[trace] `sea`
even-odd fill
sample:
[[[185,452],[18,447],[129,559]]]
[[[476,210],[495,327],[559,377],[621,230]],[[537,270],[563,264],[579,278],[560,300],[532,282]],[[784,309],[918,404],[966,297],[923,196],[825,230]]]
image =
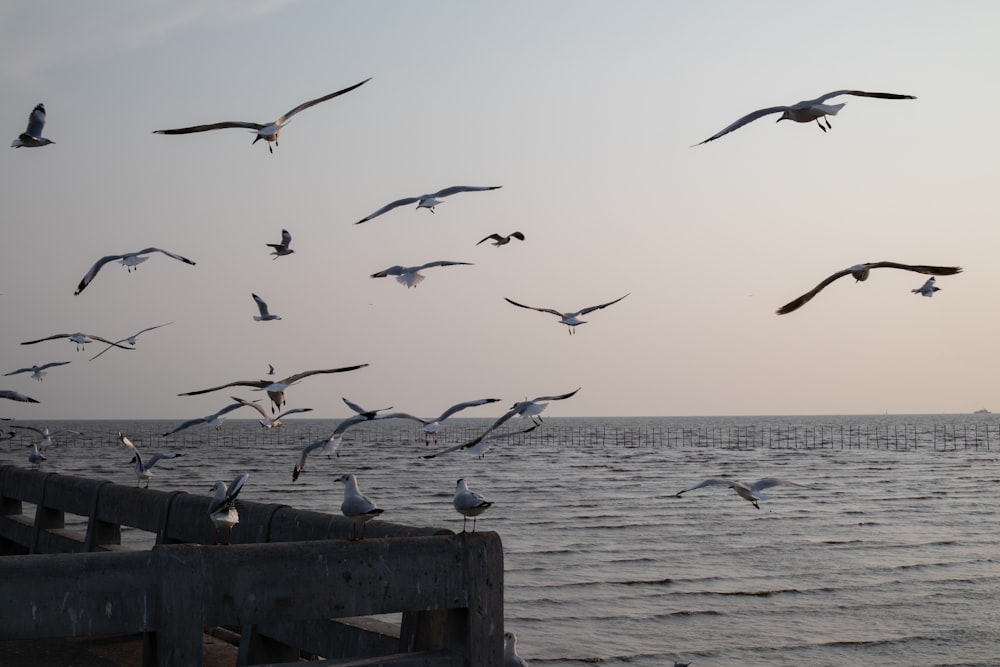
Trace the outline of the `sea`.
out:
[[[351,471],[391,522],[462,530],[462,520],[450,503],[459,477],[495,504],[478,519],[476,530],[497,532],[503,542],[505,628],[517,634],[519,652],[531,665],[661,667],[689,661],[695,667],[1000,666],[1000,433],[995,415],[969,415],[677,418],[548,418],[533,432],[497,440],[483,458],[459,451],[424,459],[481,431],[491,420],[453,419],[431,444],[410,422],[364,423],[347,432],[336,457],[312,456],[298,481],[292,482],[292,469],[304,444],[329,435],[338,421],[287,418],[285,425],[265,432],[254,420],[228,420],[220,431],[200,425],[168,438],[159,435],[177,422],[131,421],[47,422],[47,427],[81,432],[57,435],[44,470],[136,484],[129,457],[114,435],[122,429],[147,457],[163,450],[184,454],[156,465],[152,488],[210,495],[213,482],[251,473],[240,498],[337,514],[343,490],[334,477]],[[751,481],[773,476],[798,484],[772,487],[758,509],[725,486],[706,487],[677,496],[678,491],[707,477]],[[22,432],[0,452],[4,464],[25,465],[33,434]],[[122,541],[142,549],[151,535],[125,530]]]

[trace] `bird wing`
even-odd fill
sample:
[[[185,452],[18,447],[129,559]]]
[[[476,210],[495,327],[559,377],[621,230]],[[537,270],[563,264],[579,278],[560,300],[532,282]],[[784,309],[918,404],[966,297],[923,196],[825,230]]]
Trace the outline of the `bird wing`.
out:
[[[15,429],[30,430],[34,431],[41,435],[45,435],[44,431],[36,427],[29,426],[25,426],[11,425],[10,427]],[[15,392],[4,392],[7,393],[17,393]]]
[[[500,399],[492,398],[487,398],[468,401],[456,404],[450,407],[438,417],[435,421],[441,422],[456,413],[467,408],[500,401]]]
[[[249,401],[235,396],[231,396],[231,399],[245,406],[251,407],[255,409],[260,413],[263,418],[268,419],[268,415],[265,409],[259,405],[256,401]]]
[[[910,265],[886,261],[875,262],[870,264],[870,268],[894,268],[907,270],[930,275],[953,275],[962,272],[962,267],[947,267],[924,265]]]
[[[46,119],[46,111],[42,103],[36,105],[30,114],[26,128],[25,133],[34,138],[41,138]]]
[[[676,493],[677,497],[686,492],[694,490],[708,486],[721,485],[729,486],[735,484],[734,480],[723,479],[719,478],[711,478],[689,486]]]
[[[193,261],[175,253],[162,249],[154,247],[150,247],[134,253],[128,253],[132,255],[143,255],[150,254],[154,252],[158,252],[163,254],[176,260],[178,260],[191,265],[197,264]]]
[[[118,344],[128,341],[131,338],[135,338],[148,331],[172,324],[174,322],[154,326],[143,329],[129,337],[111,343],[100,352],[89,359],[92,361],[114,347],[124,347]],[[133,348],[124,348],[128,350]]]
[[[252,296],[257,305],[261,318],[266,318],[270,316],[266,302],[257,295],[252,293]]]
[[[715,140],[755,120],[767,115],[787,110],[788,106],[777,106],[757,110],[742,117],[714,135],[696,145],[701,145]]]
[[[830,98],[842,95],[847,95],[888,99],[917,99],[912,95],[875,92],[869,92],[857,90],[840,90],[825,94],[812,101],[821,103]]]
[[[3,374],[5,376],[10,376],[22,373],[28,372],[32,372],[34,370],[31,368],[23,368]]]
[[[272,383],[265,380],[256,380],[254,381],[236,381],[228,383],[215,387],[178,394],[178,396],[186,396],[203,394],[234,386],[244,386],[262,389]]]
[[[144,464],[144,469],[152,469],[158,461],[165,459],[171,459],[183,456],[183,453],[164,452],[166,453],[158,453],[151,457],[148,462]]]
[[[227,121],[223,122],[173,129],[163,130],[157,130],[152,133],[168,135],[196,133],[201,132],[219,129],[232,128],[243,128],[257,130],[264,128],[267,125],[259,123],[236,121]]]
[[[794,311],[803,306],[828,285],[838,279],[851,273],[851,267],[837,272],[826,278],[813,289],[781,307],[775,312],[778,314],[786,314]]]
[[[9,390],[0,390],[0,398],[4,398],[15,401],[33,403],[38,403],[39,401],[15,391]]]
[[[109,262],[121,259],[126,255],[110,255],[101,258],[94,264],[81,280],[74,294],[79,295],[90,283],[96,276],[103,266]]]
[[[562,395],[552,396],[545,396],[533,398],[532,403],[547,401],[562,400],[572,397],[581,389],[579,388],[573,391]]]
[[[197,418],[186,421],[180,424],[171,430],[162,434],[162,438],[176,433],[198,424],[207,423],[211,418],[202,417],[201,418]]]
[[[762,478],[748,485],[751,491],[755,492],[775,486],[784,485],[805,486],[801,484],[777,478]]]
[[[379,216],[395,208],[420,201],[422,197],[418,196],[419,197],[409,197],[397,200],[386,205],[372,213],[355,223],[356,224],[360,224]]]
[[[531,307],[514,301],[506,297],[504,297],[506,301],[514,305],[522,308],[529,309],[541,312],[549,313],[561,318],[565,314],[559,311],[549,308]]]
[[[291,236],[288,231],[283,229],[282,232],[282,238],[281,245],[287,248],[290,244],[291,240]]]
[[[223,508],[229,506],[233,503],[249,477],[249,473],[243,473],[235,478],[227,487],[226,492],[221,498],[213,498],[208,507],[208,513],[211,515]]]
[[[342,398],[343,402],[352,410],[360,415],[366,412],[361,406],[353,402],[346,398]]]
[[[369,364],[366,363],[345,367],[321,370],[311,370],[302,372],[288,377],[281,381],[283,384],[291,384],[312,375],[321,374],[327,374],[351,371],[368,366]]]
[[[313,411],[313,408],[293,408],[285,411],[274,417],[275,422],[282,417],[292,414],[296,413]]]
[[[351,91],[370,81],[371,77],[365,80],[341,90],[323,96],[303,103],[290,110],[282,116],[275,120],[275,124],[282,125],[294,115],[310,107]]]
[[[488,240],[502,241],[506,238],[497,233],[494,233],[480,240],[476,245],[478,245]]]
[[[53,367],[64,365],[71,363],[70,361],[64,361],[62,362],[50,362],[43,365],[39,367],[39,370],[43,370],[48,368]]]
[[[438,198],[445,197],[462,192],[481,191],[494,190],[503,186],[451,186],[429,195],[425,195],[421,198]]]
[[[614,304],[629,296],[630,292],[622,297],[606,303],[585,308],[577,312],[576,315],[584,315],[590,312],[604,308]]]
[[[492,434],[479,438],[477,444],[490,441],[527,433],[536,429],[538,425],[533,425],[523,430]],[[429,459],[463,449],[468,449],[473,446],[468,443],[462,443],[431,454],[423,455],[419,458]]]
[[[430,268],[439,267],[458,265],[472,265],[472,263],[456,261],[451,261],[442,260],[436,261],[429,262],[414,268],[417,271]]]
[[[40,342],[62,338],[68,338],[73,334],[56,334],[47,337],[30,341],[25,341],[20,344],[25,345],[35,344]]]
[[[405,268],[399,265],[395,265],[384,270],[378,272],[371,275],[372,278],[383,278],[392,275],[401,275],[405,269]]]

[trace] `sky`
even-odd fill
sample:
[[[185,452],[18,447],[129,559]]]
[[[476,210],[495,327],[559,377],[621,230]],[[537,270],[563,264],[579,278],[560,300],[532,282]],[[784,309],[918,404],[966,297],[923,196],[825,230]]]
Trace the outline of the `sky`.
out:
[[[288,391],[288,407],[313,407],[315,417],[348,417],[342,398],[430,417],[461,401],[494,396],[503,402],[460,413],[467,417],[497,417],[513,401],[582,389],[546,412],[552,416],[628,416],[958,413],[997,408],[1000,325],[996,167],[1000,6],[994,2],[845,1],[832,8],[794,2],[530,1],[339,2],[263,0],[70,3],[0,1],[0,124],[12,142],[39,101],[49,112],[44,134],[54,146],[1,150],[0,373],[54,361],[72,361],[36,383],[28,374],[0,377],[0,388],[29,394],[39,405],[1,401],[0,416],[19,419],[185,419],[214,413],[234,396],[259,397],[245,388],[183,398],[178,394],[234,381],[263,379],[270,363],[280,378],[303,370],[370,364],[352,373],[309,377]],[[915,101],[849,97],[829,132],[768,116],[709,144],[691,147],[752,110],[798,102],[841,88],[911,94]],[[963,267],[931,300],[911,293],[927,276],[878,268],[865,283],[839,279],[797,312],[778,317],[774,310],[846,266],[878,260]],[[269,122],[300,103],[370,78],[368,84],[295,115],[272,152],[243,128],[166,137],[152,131],[229,120]],[[115,340],[168,321],[173,324],[141,335],[135,351],[78,352],[68,339],[23,346],[20,342],[79,331]],[[133,272],[108,263],[82,295],[73,290],[97,258],[153,246],[189,257],[194,267],[155,254]],[[431,213],[407,205],[358,226],[353,223],[389,202],[455,185],[503,186],[495,191],[455,194]],[[430,269],[417,289],[368,276],[385,268],[438,260],[474,264]],[[553,315],[516,308],[503,299],[569,312],[627,295],[619,304],[589,314],[572,337]],[[256,323],[252,292],[261,295],[282,320]],[[527,238],[499,248],[477,240],[518,230]],[[295,254],[275,259],[268,253],[286,228]]]

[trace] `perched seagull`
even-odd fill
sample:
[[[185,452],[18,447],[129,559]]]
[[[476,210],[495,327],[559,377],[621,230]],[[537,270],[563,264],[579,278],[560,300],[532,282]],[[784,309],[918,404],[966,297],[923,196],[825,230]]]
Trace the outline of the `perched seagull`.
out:
[[[454,449],[468,449],[479,445],[490,433],[515,416],[519,415],[524,418],[530,418],[535,425],[539,425],[543,421],[538,415],[548,407],[548,402],[567,399],[575,395],[581,389],[578,389],[563,395],[537,397],[533,399],[521,401],[514,403],[510,410],[498,419],[480,435],[476,438]]]
[[[367,82],[370,78],[342,90],[305,102],[292,109],[272,122],[266,123],[260,123],[236,121],[229,121],[176,129],[154,131],[154,133],[170,135],[195,133],[218,129],[233,128],[244,128],[257,131],[253,144],[262,139],[268,143],[269,152],[273,153],[272,142],[277,147],[279,134],[286,124],[298,113],[315,105],[351,91]]]
[[[463,533],[466,529],[467,518],[472,517],[474,520],[473,532],[475,532],[477,517],[491,507],[493,503],[487,500],[478,493],[470,490],[464,479],[458,479],[453,499],[453,504],[456,511],[463,515]]]
[[[295,251],[289,248],[291,240],[291,235],[287,230],[283,229],[282,232],[282,239],[280,243],[274,244],[265,244],[273,249],[270,254],[274,255],[275,260],[279,257],[288,255],[294,253]]]
[[[260,409],[260,407],[236,397],[230,397],[236,402],[228,405],[213,414],[203,417],[189,420],[180,424],[173,429],[161,435],[164,437],[169,436],[192,426],[202,424],[206,424],[217,429],[221,429],[224,421],[223,417],[229,413],[235,410],[243,407],[250,406]]]
[[[21,402],[34,403],[39,403],[39,401],[18,392],[10,390],[0,390],[0,398]]]
[[[267,413],[264,408],[259,405],[255,402],[248,401],[244,399],[236,397],[230,397],[235,400],[258,411],[263,418],[257,421],[264,429],[269,430],[272,428],[282,426],[281,417],[291,414],[312,411],[312,408],[296,408],[287,410],[274,417],[268,417]]]
[[[381,412],[392,409],[392,405],[386,408],[371,410],[367,410],[346,398],[342,398],[343,402],[353,411],[357,414],[363,416],[367,420],[372,420],[376,419],[378,413]]]
[[[805,100],[790,106],[779,106],[766,108],[755,111],[744,116],[722,130],[697,145],[701,145],[717,139],[759,118],[779,112],[783,114],[776,120],[780,121],[786,119],[801,123],[816,121],[820,129],[826,132],[831,126],[827,117],[831,115],[836,115],[845,105],[844,103],[831,105],[823,103],[828,99],[843,95],[889,99],[917,99],[913,96],[900,94],[861,91],[857,90],[840,90],[825,94],[813,100]],[[821,117],[827,123],[825,128],[820,121]]]
[[[253,316],[254,321],[260,321],[281,320],[282,318],[269,312],[267,303],[257,295],[252,293],[252,296],[257,305],[260,314]]]
[[[426,208],[433,213],[436,206],[441,203],[443,198],[463,192],[488,191],[498,189],[503,186],[450,186],[434,193],[400,199],[386,205],[355,223],[360,224],[370,220],[398,207],[417,202],[417,209]]]
[[[259,380],[235,381],[211,388],[178,394],[180,396],[198,395],[234,386],[245,386],[260,390],[267,391],[275,408],[279,408],[285,404],[285,392],[287,388],[305,378],[313,375],[346,372],[366,367],[368,363],[339,368],[320,370],[309,370],[289,376],[278,382],[273,382],[269,380]]]
[[[766,500],[771,498],[761,492],[762,490],[779,485],[787,485],[804,486],[796,483],[775,478],[764,478],[751,483],[726,479],[712,478],[687,487],[678,492],[675,496],[680,497],[683,493],[708,486],[724,485],[735,490],[739,496],[752,503],[755,508],[759,509],[758,500]]]
[[[320,455],[325,454],[328,458],[332,455],[339,457],[338,449],[341,443],[343,435],[346,431],[354,426],[368,421],[398,418],[405,418],[420,421],[417,417],[403,413],[392,413],[371,418],[363,414],[358,414],[341,421],[330,436],[315,441],[305,446],[302,451],[299,459],[293,469],[293,482],[297,480],[304,469],[308,456],[313,453]]]
[[[34,365],[28,368],[23,368],[4,374],[4,376],[9,376],[17,374],[29,372],[32,373],[32,378],[40,382],[47,374],[44,369],[68,364],[72,362],[67,361],[63,362],[51,362],[40,366]]]
[[[239,523],[239,516],[236,506],[236,498],[249,477],[249,473],[243,473],[237,477],[228,485],[223,481],[216,481],[213,486],[214,496],[208,507],[209,517],[215,527],[216,536],[215,544],[220,544],[220,528],[227,528],[226,546],[230,544],[233,527]]]
[[[370,278],[381,278],[389,276],[396,276],[396,281],[409,287],[416,287],[426,277],[419,273],[422,269],[458,265],[470,265],[472,263],[452,261],[434,261],[418,266],[403,267],[396,265],[382,271],[372,274]]]
[[[143,256],[156,252],[161,253],[169,257],[190,265],[196,265],[193,261],[168,251],[154,247],[150,247],[136,252],[117,255],[111,255],[103,257],[96,262],[81,280],[74,294],[79,295],[93,280],[104,265],[115,260],[119,260],[121,265],[125,266],[129,272],[150,257]]]
[[[415,418],[424,424],[423,429],[425,436],[425,445],[429,444],[431,437],[437,442],[438,433],[443,427],[443,423],[454,414],[468,408],[487,404],[499,401],[501,399],[493,398],[486,398],[484,399],[478,399],[462,402],[451,406],[435,418],[427,419]]]
[[[810,291],[779,308],[776,313],[780,315],[792,312],[803,306],[828,285],[838,279],[850,274],[858,281],[864,281],[868,279],[870,270],[876,268],[892,268],[908,270],[924,274],[941,275],[952,275],[962,272],[962,267],[945,267],[921,265],[909,265],[886,261],[859,264],[837,272],[825,279]]]
[[[95,335],[77,332],[72,334],[58,334],[35,340],[22,342],[21,345],[29,345],[51,340],[63,338],[67,338],[76,343],[76,347],[77,351],[83,350],[85,345],[96,340],[122,349],[131,350],[135,348],[125,346]]]
[[[352,523],[352,540],[364,539],[366,525],[368,521],[382,514],[384,510],[380,509],[373,501],[361,492],[358,485],[357,478],[354,474],[348,473],[340,476],[336,480],[345,484],[344,494],[341,511]],[[356,536],[358,523],[362,528],[362,533],[360,538]]]
[[[463,450],[482,459],[492,447],[495,441],[511,437],[528,433],[539,427],[534,422],[531,426],[523,430],[498,433],[492,433],[483,437],[474,445],[470,447],[467,443],[463,443],[432,454],[422,455],[421,458],[430,459],[459,450]]]
[[[171,459],[182,456],[184,454],[171,452],[154,454],[145,464],[138,450],[134,445],[122,432],[118,432],[118,437],[122,444],[133,454],[133,458],[131,462],[135,464],[135,474],[137,478],[136,486],[139,486],[140,481],[145,480],[146,482],[145,488],[149,488],[149,483],[153,476],[152,469],[160,460],[167,459]]]
[[[516,644],[517,640],[516,635],[512,632],[505,632],[504,637],[504,667],[529,667],[528,663],[517,654]]]
[[[30,147],[39,147],[56,143],[41,136],[46,120],[46,112],[43,104],[39,103],[34,108],[30,114],[27,126],[25,132],[21,134],[11,144],[11,148]]]
[[[121,347],[119,343],[127,343],[134,347],[125,349],[133,349],[137,342],[137,337],[146,332],[172,324],[173,322],[146,328],[132,335],[108,345],[108,346],[89,360],[92,361],[114,347]]]
[[[497,233],[492,234],[484,238],[476,244],[477,246],[488,240],[493,240],[492,245],[499,247],[508,244],[514,238],[524,241],[526,237],[521,232],[516,231],[507,236],[502,236]]]
[[[58,435],[64,434],[79,435],[83,433],[72,430],[62,429],[52,431],[47,427],[40,428],[29,426],[21,426],[11,425],[11,428],[18,429],[32,430],[40,435],[41,437],[37,444],[38,448],[43,451],[53,445],[53,438]]]
[[[921,287],[911,290],[911,293],[915,293],[925,297],[932,297],[935,291],[940,291],[941,288],[935,286],[936,279],[933,276],[927,280]]]
[[[630,293],[610,302],[599,305],[589,307],[573,312],[561,312],[553,309],[533,307],[521,304],[505,297],[505,300],[513,305],[523,308],[553,314],[560,318],[560,323],[569,326],[568,332],[571,334],[575,333],[575,327],[586,322],[579,319],[580,316],[585,315],[596,310],[603,309],[620,301],[629,295]]]
[[[0,442],[12,439],[17,436],[15,431],[10,431],[6,433],[0,433]]]
[[[43,462],[47,460],[47,457],[42,454],[37,444],[33,442],[30,446],[32,450],[28,455],[28,459],[30,463],[37,467],[39,467]]]

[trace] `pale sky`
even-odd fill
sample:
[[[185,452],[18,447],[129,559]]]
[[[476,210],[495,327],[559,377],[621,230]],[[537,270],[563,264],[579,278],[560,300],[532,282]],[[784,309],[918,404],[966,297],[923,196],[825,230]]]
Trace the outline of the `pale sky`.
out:
[[[37,383],[26,374],[0,378],[0,388],[28,393],[39,405],[2,401],[0,415],[21,420],[187,418],[211,414],[247,389],[180,398],[177,394],[237,380],[261,379],[271,363],[280,377],[300,371],[369,363],[353,373],[308,378],[288,392],[289,407],[314,407],[316,418],[348,416],[339,398],[431,416],[460,401],[494,396],[504,402],[460,415],[493,418],[515,400],[583,388],[576,397],[549,407],[551,416],[945,413],[996,407],[1000,336],[997,188],[1000,5],[994,2],[842,2],[830,7],[796,2],[471,2],[173,1],[153,2],[1,2],[0,11],[0,122],[8,145],[22,130],[35,103],[46,104],[49,147],[1,151],[0,373],[53,361],[73,361]],[[693,146],[752,110],[813,98],[841,88],[911,94],[918,100],[850,98],[830,130],[765,117],[705,146]],[[911,293],[927,276],[880,268],[864,284],[841,278],[796,313],[778,317],[773,311],[839,269],[877,260],[965,267],[961,275],[940,278],[932,300]],[[370,83],[300,113],[284,130],[273,155],[242,128],[164,137],[151,131],[228,120],[269,122],[298,104],[371,77]],[[501,190],[450,197],[434,214],[407,206],[360,225],[352,224],[390,201],[455,185],[502,185]],[[116,340],[165,321],[174,324],[141,336],[136,351],[80,352],[66,339],[22,347],[19,342],[79,331]],[[132,273],[110,263],[79,297],[73,289],[97,258],[151,247],[162,247],[198,262],[192,267],[156,254]],[[417,289],[368,276],[393,264],[416,265],[437,259],[475,263],[431,270]],[[623,302],[588,315],[574,337],[551,315],[516,308],[503,300],[570,311],[628,294]],[[273,261],[265,244],[278,242],[282,227],[291,231],[294,254]],[[282,321],[255,322],[251,291],[263,297]],[[475,243],[492,232],[527,236],[501,248]]]

